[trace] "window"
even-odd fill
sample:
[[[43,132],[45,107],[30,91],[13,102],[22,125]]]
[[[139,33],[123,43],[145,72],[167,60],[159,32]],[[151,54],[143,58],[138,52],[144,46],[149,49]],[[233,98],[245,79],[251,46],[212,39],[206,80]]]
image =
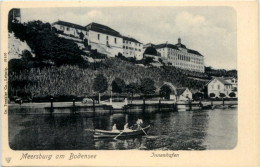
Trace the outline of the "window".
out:
[[[107,35],[106,37],[107,41],[109,39]]]
[[[125,40],[123,40],[123,43],[125,43]]]
[[[100,40],[100,34],[97,35],[98,40]]]
[[[115,37],[114,39],[115,45],[117,42],[117,41]]]
[[[218,89],[220,89],[220,85],[218,85]]]
[[[125,48],[125,46],[122,47]]]
[[[126,46],[126,49],[128,49],[128,46]]]
[[[69,29],[71,28],[67,27],[67,31],[71,30]]]
[[[106,44],[109,45],[109,43],[110,42],[106,41]]]

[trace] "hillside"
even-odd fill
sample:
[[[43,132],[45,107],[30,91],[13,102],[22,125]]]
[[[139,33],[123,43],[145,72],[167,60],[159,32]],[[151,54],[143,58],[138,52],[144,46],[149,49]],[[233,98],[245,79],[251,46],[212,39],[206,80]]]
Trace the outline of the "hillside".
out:
[[[24,96],[32,98],[43,98],[51,96],[59,97],[63,96],[76,96],[80,97],[94,94],[93,87],[94,80],[98,74],[103,74],[108,82],[108,89],[102,94],[109,95],[112,89],[112,82],[117,78],[122,79],[126,86],[136,85],[136,89],[142,86],[140,81],[144,78],[150,78],[154,83],[156,89],[155,93],[158,94],[160,89],[164,82],[171,82],[176,88],[187,87],[194,93],[204,88],[202,87],[212,78],[211,74],[226,75],[234,75],[225,70],[215,71],[211,68],[206,69],[206,73],[202,73],[183,70],[170,66],[163,66],[159,68],[153,67],[152,62],[145,59],[138,61],[132,58],[126,58],[120,54],[114,58],[109,58],[105,55],[99,53],[79,40],[73,38],[58,34],[52,31],[50,24],[39,21],[30,22],[25,25],[19,24],[12,24],[9,29],[10,34],[9,41],[9,55],[11,59],[9,62],[9,96]],[[21,59],[16,59],[20,55]],[[25,52],[22,50],[28,50]]]
[[[35,56],[32,52],[30,47],[28,46],[27,42],[23,41],[21,41],[18,37],[17,39],[14,35],[14,33],[8,33],[8,53],[9,57],[8,58],[9,60],[14,59],[16,59],[21,58],[22,52],[22,51],[26,50],[30,51],[33,57],[35,57]]]

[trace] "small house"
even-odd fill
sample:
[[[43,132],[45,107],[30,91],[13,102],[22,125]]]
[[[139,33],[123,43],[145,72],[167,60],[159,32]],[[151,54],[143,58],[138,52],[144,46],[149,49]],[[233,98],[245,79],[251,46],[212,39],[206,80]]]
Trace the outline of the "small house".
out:
[[[192,92],[187,88],[178,88],[176,89],[177,93],[177,101],[188,101],[192,99]]]

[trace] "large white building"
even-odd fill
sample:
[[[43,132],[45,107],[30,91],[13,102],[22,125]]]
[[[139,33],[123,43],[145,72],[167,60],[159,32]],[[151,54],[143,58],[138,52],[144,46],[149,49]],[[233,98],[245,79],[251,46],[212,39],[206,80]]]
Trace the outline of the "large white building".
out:
[[[169,63],[178,68],[184,69],[192,71],[200,72],[204,72],[204,56],[202,55],[197,51],[189,49],[184,45],[181,43],[181,39],[179,37],[178,42],[176,45],[165,43],[163,44],[155,45],[156,50],[160,53],[162,57],[167,58]]]
[[[128,37],[124,36],[123,37],[123,55],[126,57],[134,57],[138,60],[142,59],[143,57],[143,44],[135,39],[133,38]]]
[[[111,57],[113,57],[119,54],[120,52],[122,55],[123,51],[123,39],[119,32],[107,26],[96,23],[91,23],[86,26],[87,33],[88,35],[88,44],[91,45],[91,49],[97,49],[97,51],[101,53],[106,54]]]
[[[61,21],[57,21],[52,24],[52,26],[56,28],[59,31],[66,35],[73,37],[79,38],[83,37],[82,40],[87,40],[89,45],[91,46],[91,49],[95,49],[100,53],[105,54],[110,57],[114,57],[118,55],[120,53],[124,55],[126,57],[133,57],[139,60],[143,58],[143,44],[135,39],[130,37],[123,36],[117,31],[109,27],[108,26],[93,22],[84,27],[79,25],[67,22]],[[83,34],[85,36],[83,36],[79,34]]]

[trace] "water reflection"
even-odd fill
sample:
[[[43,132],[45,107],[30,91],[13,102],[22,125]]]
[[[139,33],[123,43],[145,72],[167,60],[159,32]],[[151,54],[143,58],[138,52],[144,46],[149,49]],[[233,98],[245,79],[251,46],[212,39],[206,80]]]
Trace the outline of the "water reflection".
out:
[[[90,114],[55,114],[51,115],[47,114],[37,115],[13,114],[9,114],[9,143],[11,148],[15,150],[99,150],[116,149],[120,150],[127,149],[145,149],[152,150],[156,149],[171,150],[193,150],[216,149],[231,149],[236,145],[237,139],[237,109],[227,109],[223,110],[192,111],[178,112],[155,112],[145,113],[141,112],[137,113],[121,114]],[[122,140],[95,140],[93,136],[93,129],[111,130],[113,125],[116,124],[118,129],[123,129],[124,124],[128,122],[131,127],[139,117],[143,120],[144,124],[151,126],[148,136],[136,136],[138,137]]]

